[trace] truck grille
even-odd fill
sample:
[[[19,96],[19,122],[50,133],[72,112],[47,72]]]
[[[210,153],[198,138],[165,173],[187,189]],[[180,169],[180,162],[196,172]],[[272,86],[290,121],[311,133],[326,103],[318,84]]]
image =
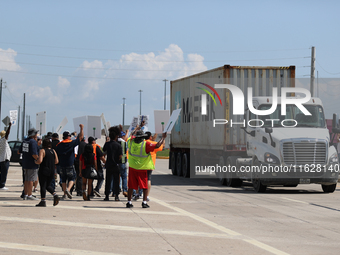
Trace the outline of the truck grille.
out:
[[[327,146],[326,142],[309,142],[299,141],[297,142],[287,142],[283,143],[283,157],[285,165],[302,165],[309,164],[307,165],[314,164],[327,164]]]

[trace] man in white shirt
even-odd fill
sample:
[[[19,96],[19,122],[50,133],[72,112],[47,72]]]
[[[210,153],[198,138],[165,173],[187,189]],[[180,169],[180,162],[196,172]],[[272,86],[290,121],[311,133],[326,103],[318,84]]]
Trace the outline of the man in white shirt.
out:
[[[9,126],[6,132],[1,130],[0,135],[1,136],[0,143],[0,190],[5,191],[9,189],[5,186],[6,183],[9,166],[9,164],[12,153],[7,141],[8,140],[9,132],[10,134],[11,123],[9,123]]]

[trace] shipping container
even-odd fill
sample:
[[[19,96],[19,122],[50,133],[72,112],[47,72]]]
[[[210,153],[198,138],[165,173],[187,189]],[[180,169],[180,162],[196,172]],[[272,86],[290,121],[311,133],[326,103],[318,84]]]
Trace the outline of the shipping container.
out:
[[[230,84],[235,85],[243,91],[245,108],[247,107],[247,99],[248,93],[247,88],[251,87],[253,90],[253,97],[258,96],[272,96],[272,90],[275,86],[278,90],[278,96],[281,96],[281,87],[295,87],[295,66],[277,67],[243,66],[236,66],[224,65],[224,66],[193,75],[176,80],[171,81],[171,111],[181,108],[181,113],[171,134],[170,152],[170,168],[176,172],[176,164],[179,170],[184,163],[180,161],[186,160],[189,166],[189,155],[195,155],[195,164],[198,159],[205,156],[210,157],[219,157],[221,153],[227,153],[230,155],[238,155],[243,156],[246,152],[246,135],[239,125],[230,126],[230,122],[237,123],[241,123],[245,118],[241,115],[233,115],[233,97],[228,89],[215,89],[215,84]],[[216,119],[227,121],[226,125],[213,125]],[[202,114],[205,110],[207,114]],[[177,155],[180,157],[176,160]]]

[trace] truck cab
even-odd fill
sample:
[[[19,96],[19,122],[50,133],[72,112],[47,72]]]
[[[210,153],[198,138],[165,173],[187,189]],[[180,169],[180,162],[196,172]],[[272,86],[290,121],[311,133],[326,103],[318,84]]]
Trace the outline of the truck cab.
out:
[[[317,98],[311,98],[308,102],[303,104],[311,115],[305,115],[297,105],[286,105],[286,115],[281,115],[281,105],[280,98],[278,98],[278,103],[275,111],[268,115],[255,115],[248,110],[246,112],[245,117],[247,124],[245,130],[247,135],[246,144],[248,159],[238,158],[237,161],[238,168],[247,169],[248,171],[239,171],[237,175],[240,179],[246,179],[252,181],[255,191],[260,192],[264,192],[267,186],[273,185],[296,186],[300,184],[316,183],[321,184],[324,192],[334,192],[337,183],[339,172],[339,164],[338,155],[335,147],[330,142],[330,135],[327,127],[323,108],[321,100]],[[272,106],[272,97],[257,97],[253,99],[253,106],[258,110],[269,110]]]

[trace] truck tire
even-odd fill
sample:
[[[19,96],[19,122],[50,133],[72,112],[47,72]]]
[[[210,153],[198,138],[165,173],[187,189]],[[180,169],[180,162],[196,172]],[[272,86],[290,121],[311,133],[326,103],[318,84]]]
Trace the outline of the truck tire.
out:
[[[182,157],[182,171],[183,175],[185,178],[189,178],[190,176],[190,162],[188,153],[184,153]]]
[[[333,193],[335,191],[337,184],[335,183],[336,184],[328,185],[322,185],[322,188],[325,193]]]
[[[170,157],[170,162],[171,160],[170,166],[171,164],[171,170],[173,175],[177,175],[176,166],[176,154],[175,152],[171,152]]]
[[[177,176],[182,176],[182,153],[180,152],[178,152],[176,156],[176,166]]]
[[[221,185],[226,185],[226,174],[222,172],[218,172],[216,171],[215,173],[217,177],[218,178]],[[223,156],[220,156],[219,160],[219,164],[222,168],[225,164],[225,161]]]
[[[236,177],[235,173],[231,172],[227,171],[229,172],[226,172],[226,186],[231,187],[238,187],[242,186],[242,180]],[[236,167],[236,161],[238,157],[236,156],[230,156],[227,158],[226,165],[227,166],[231,166]]]
[[[266,190],[267,186],[262,184],[261,181],[261,179],[257,178],[253,178],[252,181],[253,187],[255,191],[255,192],[260,193],[264,193]],[[256,158],[255,157],[253,165],[258,166],[260,165],[258,159]]]

